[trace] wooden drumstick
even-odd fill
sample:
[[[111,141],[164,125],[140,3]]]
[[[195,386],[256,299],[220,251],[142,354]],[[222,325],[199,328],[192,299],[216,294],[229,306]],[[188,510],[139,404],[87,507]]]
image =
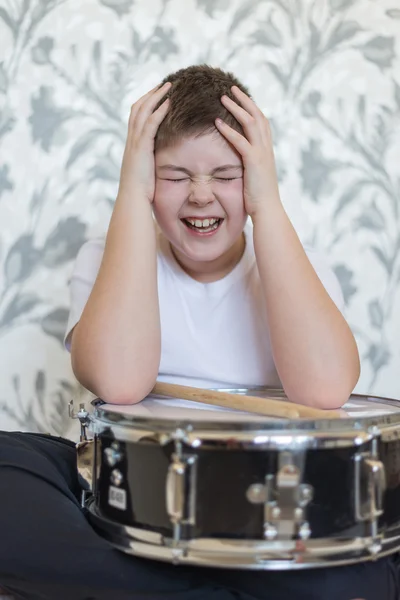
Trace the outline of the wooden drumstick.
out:
[[[273,416],[292,419],[303,417],[311,419],[324,418],[338,418],[340,415],[338,411],[317,409],[269,397],[250,396],[228,392],[212,390],[157,381],[152,391],[152,393],[162,396],[178,398],[222,407],[232,409],[268,416]]]

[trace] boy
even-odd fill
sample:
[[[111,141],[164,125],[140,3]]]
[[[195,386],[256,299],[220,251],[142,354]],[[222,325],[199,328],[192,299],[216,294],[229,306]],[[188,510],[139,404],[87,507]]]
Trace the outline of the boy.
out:
[[[340,288],[332,273],[315,252],[305,253],[282,206],[279,195],[268,122],[233,77],[201,66],[177,72],[165,85],[149,93],[132,107],[118,195],[105,245],[94,241],[80,253],[72,289],[73,299],[68,330],[76,329],[66,340],[71,343],[73,371],[84,386],[110,403],[136,403],[149,393],[156,379],[209,386],[230,384],[249,385],[282,384],[291,401],[333,409],[345,403],[359,378],[359,358],[353,335],[335,303],[341,306]],[[156,235],[152,211],[161,231]],[[249,215],[254,226],[244,227]]]
[[[84,386],[109,403],[128,404],[142,401],[157,379],[206,387],[268,385],[282,385],[290,400],[329,409],[343,405],[359,377],[359,358],[354,338],[340,311],[342,299],[336,278],[316,253],[303,249],[280,203],[268,122],[233,75],[205,66],[185,68],[167,78],[168,82],[145,95],[132,108],[118,194],[105,244],[91,241],[79,253],[72,283],[72,306],[66,339],[76,376]],[[73,445],[45,436],[2,434],[0,449],[12,468],[4,469],[0,526],[12,547],[0,556],[0,582],[21,596],[32,599],[73,600],[112,598],[206,600],[304,599],[349,600],[354,597],[396,599],[395,560],[388,558],[370,564],[292,572],[257,572],[181,567],[129,557],[112,549],[92,531],[79,507]],[[23,494],[29,486],[33,520],[24,511]]]

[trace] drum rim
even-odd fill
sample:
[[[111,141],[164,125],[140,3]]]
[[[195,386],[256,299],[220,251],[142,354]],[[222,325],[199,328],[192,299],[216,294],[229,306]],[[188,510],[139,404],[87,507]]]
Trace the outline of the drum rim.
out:
[[[130,427],[137,426],[138,428],[155,429],[159,431],[170,431],[180,428],[192,431],[235,431],[258,432],[266,431],[274,433],[301,431],[340,432],[352,430],[357,431],[369,431],[376,428],[380,431],[391,429],[400,424],[400,399],[386,397],[369,394],[351,394],[348,400],[365,400],[369,399],[375,403],[398,406],[398,412],[379,414],[368,416],[350,416],[346,418],[335,419],[323,418],[313,420],[307,419],[274,419],[264,424],[259,420],[253,420],[247,419],[243,421],[235,420],[213,421],[208,418],[192,420],[186,416],[166,419],[162,417],[129,415],[128,413],[112,411],[109,405],[98,399],[94,404],[93,418],[95,422],[112,426]],[[249,395],[262,392],[282,398],[284,394],[283,389],[263,386],[253,386],[246,388],[208,388],[214,390],[235,393],[242,395]],[[161,396],[150,394],[148,398],[160,398]]]
[[[372,542],[373,538],[355,536],[349,539],[335,538],[317,538],[305,542],[301,560],[293,560],[297,553],[289,560],[283,556],[288,553],[280,549],[282,541],[266,543],[263,539],[256,540],[250,539],[236,542],[225,538],[195,538],[173,545],[171,539],[164,539],[162,535],[145,528],[136,528],[110,519],[101,514],[96,502],[96,498],[92,495],[86,504],[88,519],[99,534],[115,547],[129,554],[177,564],[189,564],[201,566],[253,570],[293,570],[354,564],[382,558],[400,550],[400,538],[399,523],[382,537],[382,548],[374,555],[368,550],[368,543]],[[269,546],[269,555],[276,554],[275,558],[261,560],[265,546]],[[247,546],[248,552],[238,557],[237,550],[242,542]],[[213,552],[213,547],[221,544],[219,553]],[[206,545],[200,552],[197,547],[199,542]]]

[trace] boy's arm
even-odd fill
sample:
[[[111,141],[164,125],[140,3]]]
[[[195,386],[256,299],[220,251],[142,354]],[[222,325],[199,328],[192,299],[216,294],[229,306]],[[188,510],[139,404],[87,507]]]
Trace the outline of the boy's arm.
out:
[[[81,317],[73,331],[71,343],[71,355],[73,371],[82,385],[109,403],[129,404],[138,402],[150,392],[157,377],[159,367],[161,342],[157,284],[157,264],[156,235],[151,205],[154,195],[154,138],[157,130],[168,109],[168,102],[164,103],[153,113],[154,108],[167,91],[168,85],[158,90],[152,90],[132,107],[118,193],[107,235],[104,254],[96,280]]]
[[[359,355],[354,337],[346,321],[325,289],[309,260],[279,199],[269,198],[267,210],[258,212],[253,215],[255,253],[265,299],[274,361],[285,391],[292,401],[327,408],[335,408],[345,403],[357,383],[360,371]]]
[[[254,242],[256,257],[265,299],[273,355],[276,368],[286,393],[292,401],[326,408],[335,408],[345,403],[358,381],[360,370],[359,355],[354,337],[347,323],[325,289],[309,260],[287,215],[280,200],[270,131],[268,121],[251,99],[234,86],[232,90],[242,106],[238,105],[227,97],[222,97],[222,102],[243,126],[245,137],[217,119],[216,124],[220,131],[242,156],[244,167],[244,200],[246,209],[254,224]]]

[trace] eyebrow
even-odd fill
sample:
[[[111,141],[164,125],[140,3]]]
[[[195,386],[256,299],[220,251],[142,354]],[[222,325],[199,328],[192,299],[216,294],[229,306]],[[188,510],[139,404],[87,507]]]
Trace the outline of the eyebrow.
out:
[[[242,171],[243,169],[242,165],[232,164],[228,164],[217,167],[211,171],[211,176],[218,172],[223,172],[233,170],[238,170]],[[194,175],[191,171],[183,167],[171,164],[166,164],[158,167],[159,170],[167,170],[183,172],[189,175]]]

